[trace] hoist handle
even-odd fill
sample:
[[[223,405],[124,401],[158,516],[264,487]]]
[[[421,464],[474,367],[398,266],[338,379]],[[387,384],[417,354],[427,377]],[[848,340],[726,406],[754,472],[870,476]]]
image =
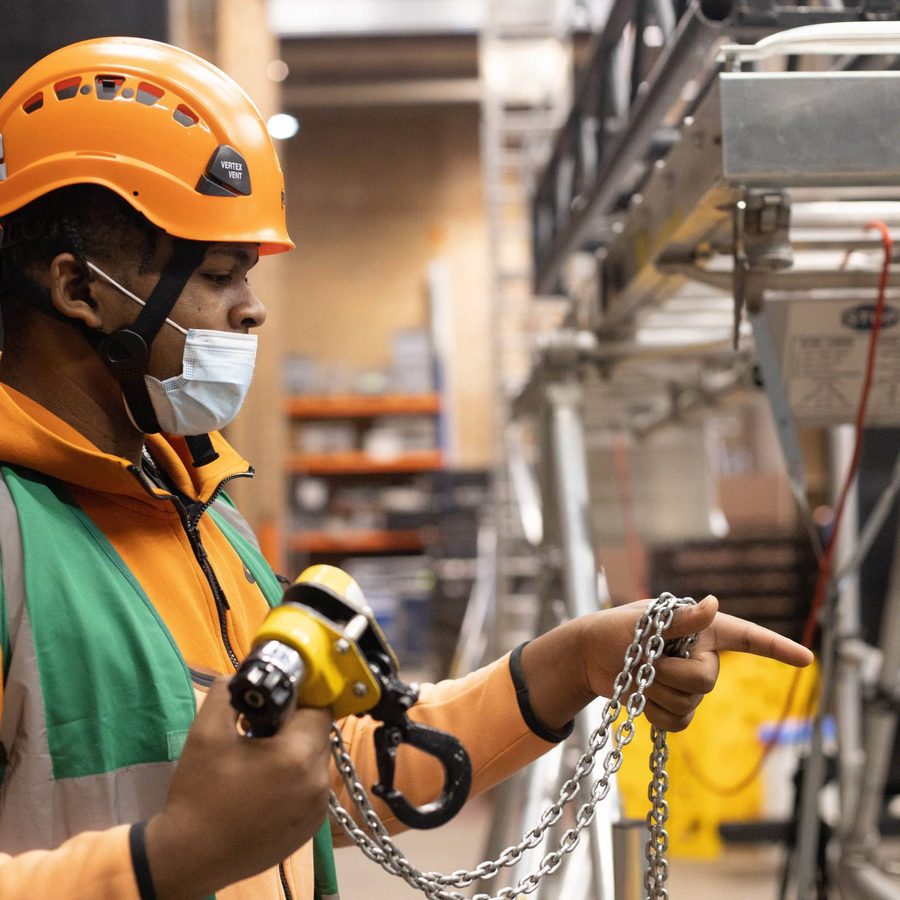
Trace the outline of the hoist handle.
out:
[[[443,731],[407,720],[403,723],[381,725],[373,734],[380,781],[372,787],[373,793],[384,801],[403,824],[419,829],[436,828],[454,817],[467,800],[471,788],[472,776],[471,762],[467,752],[458,739]],[[394,785],[397,749],[403,742],[436,758],[444,770],[444,783],[441,796],[421,806],[414,806]]]

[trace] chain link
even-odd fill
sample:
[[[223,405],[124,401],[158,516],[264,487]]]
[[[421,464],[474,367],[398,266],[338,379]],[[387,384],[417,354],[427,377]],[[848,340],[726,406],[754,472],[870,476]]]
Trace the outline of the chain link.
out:
[[[582,782],[593,773],[599,753],[607,746],[612,729],[624,709],[626,716],[614,731],[614,743],[603,758],[601,774],[591,785],[587,798],[574,815],[575,824],[561,835],[558,848],[544,855],[535,871],[520,880],[515,886],[502,888],[494,894],[477,893],[472,900],[511,900],[535,892],[544,878],[558,870],[567,855],[577,847],[583,831],[593,822],[597,805],[608,795],[612,778],[622,765],[622,751],[635,736],[634,720],[643,713],[646,702],[645,693],[655,679],[655,661],[664,653],[687,657],[697,636],[683,638],[667,648],[663,634],[671,625],[677,607],[694,604],[694,600],[665,593],[653,601],[636,624],[633,639],[626,652],[623,668],[614,681],[612,695],[604,706],[599,726],[591,733],[588,750],[579,757],[572,775],[560,788],[558,798],[543,811],[538,824],[516,844],[506,848],[496,860],[485,861],[470,870],[458,870],[448,874],[421,871],[408,861],[394,842],[374,808],[350,758],[337,725],[332,726],[331,749],[335,764],[365,827],[360,827],[333,793],[330,799],[331,814],[351,841],[368,857],[433,900],[467,900],[457,889],[495,877],[498,873],[517,864],[525,852],[539,846],[545,833],[560,821],[566,808],[582,790]],[[665,828],[669,810],[664,797],[668,786],[666,731],[651,728],[653,747],[650,758],[651,779],[648,794],[651,806],[647,819],[649,836],[646,848],[648,867],[645,882],[648,900],[668,899],[666,852],[669,840]]]

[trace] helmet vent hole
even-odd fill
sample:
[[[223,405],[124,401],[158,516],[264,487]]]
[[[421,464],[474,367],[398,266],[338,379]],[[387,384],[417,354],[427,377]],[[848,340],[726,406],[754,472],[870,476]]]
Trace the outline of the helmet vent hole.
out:
[[[123,76],[115,75],[98,75],[95,79],[95,85],[97,98],[101,100],[110,100],[114,99],[125,80]]]
[[[41,108],[43,105],[43,92],[38,92],[24,103],[22,108],[26,114],[30,114]]]
[[[152,106],[157,103],[160,98],[164,95],[164,91],[155,85],[146,82],[142,82],[138,84],[137,95],[137,101],[145,105]]]
[[[137,190],[133,190],[132,193],[134,197],[138,197],[139,195],[139,191]]]
[[[189,127],[195,125],[199,121],[199,117],[189,108],[185,105],[181,104],[173,111],[173,116],[182,126]]]
[[[82,80],[80,76],[77,76],[58,82],[54,86],[54,91],[58,100],[63,100],[70,99],[76,96],[77,92]]]

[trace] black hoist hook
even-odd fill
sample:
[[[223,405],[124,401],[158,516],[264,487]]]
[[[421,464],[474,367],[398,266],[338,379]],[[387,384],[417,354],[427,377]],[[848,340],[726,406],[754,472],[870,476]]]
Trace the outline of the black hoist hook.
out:
[[[254,647],[230,682],[233,706],[241,713],[245,735],[261,738],[275,734],[289,711],[298,705],[330,708],[335,719],[367,713],[382,724],[374,732],[379,781],[371,790],[386,803],[402,824],[421,829],[437,827],[452,818],[466,802],[472,783],[471,761],[465,749],[455,736],[411,720],[407,714],[418,698],[418,688],[399,679],[399,662],[355,582],[343,571],[325,565],[308,568],[286,592],[281,604],[273,608],[254,639]],[[444,786],[438,799],[415,807],[394,785],[398,747],[405,743],[436,758],[444,770]]]
[[[383,723],[373,734],[380,782],[372,786],[372,792],[386,803],[401,823],[417,829],[426,829],[438,827],[453,818],[467,800],[472,784],[472,767],[467,751],[456,737],[440,730],[410,720],[406,713],[418,698],[418,689],[399,680],[393,673],[383,674],[380,667],[376,667],[382,690],[381,700],[368,714]],[[413,805],[401,791],[394,787],[394,781],[398,748],[404,743],[436,758],[444,769],[444,783],[440,797],[421,806]]]

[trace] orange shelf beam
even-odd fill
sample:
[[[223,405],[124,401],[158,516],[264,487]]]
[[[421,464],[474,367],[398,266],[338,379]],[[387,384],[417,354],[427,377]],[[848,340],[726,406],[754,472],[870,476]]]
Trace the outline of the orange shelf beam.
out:
[[[257,533],[261,553],[272,568],[277,572],[283,572],[285,568],[283,562],[280,528],[274,519],[266,519],[259,526]]]
[[[350,451],[330,453],[305,453],[293,454],[288,458],[287,467],[288,471],[295,474],[325,475],[330,474],[380,474],[433,471],[443,468],[443,456],[439,450],[428,450],[402,453],[394,457],[386,458],[374,457],[362,451]]]
[[[297,419],[342,418],[357,418],[393,415],[435,414],[440,411],[440,396],[434,393],[417,395],[392,394],[374,395],[346,395],[298,396],[290,398],[285,405],[288,416]]]
[[[319,553],[343,553],[406,551],[421,551],[423,547],[422,537],[417,530],[348,530],[346,531],[306,532],[293,535],[290,541],[291,549],[296,552]]]

